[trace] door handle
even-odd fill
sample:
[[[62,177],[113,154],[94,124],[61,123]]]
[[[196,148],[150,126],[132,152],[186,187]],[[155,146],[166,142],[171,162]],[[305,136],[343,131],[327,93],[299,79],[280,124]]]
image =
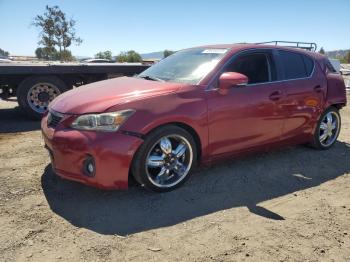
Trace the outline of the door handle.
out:
[[[318,85],[314,87],[314,91],[318,93],[322,92],[323,88],[319,85]]]
[[[271,93],[269,97],[270,100],[275,101],[276,101],[282,98],[282,92],[280,91],[276,91],[272,93]]]

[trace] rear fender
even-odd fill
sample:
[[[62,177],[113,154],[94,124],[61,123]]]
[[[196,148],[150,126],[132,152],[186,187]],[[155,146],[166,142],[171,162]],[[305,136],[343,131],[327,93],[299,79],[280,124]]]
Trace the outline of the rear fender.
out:
[[[326,108],[327,108],[332,105],[338,105],[340,108],[346,105],[347,101],[346,94],[346,89],[344,81],[341,75],[340,74],[332,73],[328,73],[326,77],[327,77],[327,91]]]

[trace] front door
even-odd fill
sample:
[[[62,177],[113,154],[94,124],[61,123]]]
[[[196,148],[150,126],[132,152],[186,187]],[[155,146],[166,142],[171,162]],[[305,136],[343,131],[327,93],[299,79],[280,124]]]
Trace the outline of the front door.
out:
[[[216,89],[208,90],[207,94],[209,133],[209,142],[211,146],[211,155],[213,156],[245,150],[272,142],[279,141],[281,134],[284,121],[284,113],[280,108],[280,102],[284,94],[284,82],[276,82],[276,73],[272,53],[259,51],[246,53],[237,56],[222,72],[237,72],[246,75],[249,80],[248,85],[232,87],[227,94],[222,94]]]

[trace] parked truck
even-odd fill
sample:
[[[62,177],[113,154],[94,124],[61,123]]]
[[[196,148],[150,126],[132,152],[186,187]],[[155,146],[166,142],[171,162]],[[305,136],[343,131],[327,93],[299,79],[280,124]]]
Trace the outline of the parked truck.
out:
[[[88,63],[84,64],[36,64],[32,63],[28,64],[14,63],[0,63],[0,98],[7,99],[10,97],[16,97],[20,108],[30,117],[36,119],[40,119],[42,115],[46,110],[51,101],[60,94],[75,87],[110,78],[122,76],[130,76],[140,73],[150,66],[139,63],[104,63],[92,64]]]

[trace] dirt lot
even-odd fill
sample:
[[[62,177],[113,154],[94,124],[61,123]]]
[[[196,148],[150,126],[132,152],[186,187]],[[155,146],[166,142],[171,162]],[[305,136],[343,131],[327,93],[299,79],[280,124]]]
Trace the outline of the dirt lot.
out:
[[[0,261],[175,261],[350,261],[350,107],[342,109],[343,125],[339,141],[331,150],[321,152],[301,146],[248,157],[208,169],[198,170],[184,187],[170,193],[162,194],[150,193],[139,187],[134,187],[127,191],[104,192],[58,178],[50,171],[48,154],[43,147],[38,123],[29,121],[19,113],[15,103],[0,101]]]

